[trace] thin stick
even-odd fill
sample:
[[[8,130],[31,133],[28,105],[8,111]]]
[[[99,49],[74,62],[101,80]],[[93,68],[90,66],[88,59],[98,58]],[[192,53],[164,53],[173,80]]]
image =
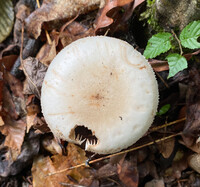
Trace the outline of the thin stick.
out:
[[[156,131],[162,128],[170,126],[184,121],[186,120],[185,116],[184,118],[182,118],[178,120],[176,120],[172,122],[164,124],[160,126],[151,128],[150,131]]]
[[[180,55],[184,54],[183,53],[183,52],[182,48],[181,43],[175,32],[171,29],[171,31],[178,43],[180,51]]]
[[[45,29],[45,32],[48,43],[50,46],[52,43],[52,42],[49,35],[48,31]],[[39,9],[41,7],[40,4],[39,0],[36,0],[36,2]]]
[[[112,157],[120,155],[126,153],[130,152],[146,147],[151,145],[157,143],[161,142],[174,137],[180,135],[181,135],[181,133],[177,133],[177,134],[170,135],[170,136],[159,139],[148,143],[144,144],[140,146],[135,147],[121,152],[116,153],[106,156],[93,160],[89,161],[88,164],[90,164],[98,162]],[[85,163],[81,163],[81,164],[67,168],[56,172],[49,173],[47,176],[51,176],[57,174],[70,170],[84,166],[86,166],[86,164]]]
[[[156,74],[167,88],[169,88],[169,86],[166,82],[162,77],[163,76],[159,76],[161,75],[155,71]]]
[[[36,0],[36,1],[38,8],[40,8],[40,4],[39,0]]]

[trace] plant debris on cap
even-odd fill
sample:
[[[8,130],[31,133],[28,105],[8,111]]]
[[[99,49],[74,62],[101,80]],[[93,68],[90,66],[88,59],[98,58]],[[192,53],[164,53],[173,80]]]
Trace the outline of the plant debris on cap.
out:
[[[64,140],[75,143],[84,145],[86,150],[101,154],[113,153],[126,148],[134,143],[145,134],[152,123],[157,110],[158,100],[158,87],[153,70],[145,58],[129,44],[119,39],[103,36],[97,36],[95,37],[89,37],[77,40],[66,47],[56,56],[50,65],[47,72],[43,83],[41,99],[42,111],[47,122],[51,130],[55,136]]]

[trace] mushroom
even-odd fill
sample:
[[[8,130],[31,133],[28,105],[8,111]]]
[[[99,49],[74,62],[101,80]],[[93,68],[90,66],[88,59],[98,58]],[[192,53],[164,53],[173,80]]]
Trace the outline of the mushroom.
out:
[[[158,87],[154,72],[145,58],[129,44],[119,39],[103,36],[96,36],[94,37],[88,37],[77,40],[64,48],[54,59],[50,65],[44,79],[42,87],[41,101],[42,111],[49,127],[55,136],[66,141],[84,145],[85,149],[100,154],[107,154],[117,152],[130,146],[143,136],[152,123],[157,110],[158,100]]]

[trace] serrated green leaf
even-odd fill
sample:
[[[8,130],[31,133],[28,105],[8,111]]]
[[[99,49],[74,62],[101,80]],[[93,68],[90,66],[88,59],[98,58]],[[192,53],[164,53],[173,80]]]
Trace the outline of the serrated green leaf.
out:
[[[159,116],[164,114],[167,113],[171,106],[170,104],[165,104],[167,105],[162,106],[160,110],[158,111],[160,112],[157,112],[158,117]]]
[[[155,35],[152,36],[149,40],[143,55],[148,59],[149,58],[153,58],[161,54],[162,53],[167,52],[171,47],[171,42],[170,42],[172,34],[165,32],[161,33],[159,33]]]
[[[187,48],[192,49],[200,48],[200,44],[197,40],[199,36],[200,38],[200,20],[198,21],[194,21],[192,22],[183,29],[180,35],[180,40],[182,45]]]
[[[14,21],[14,16],[13,5],[11,0],[0,0],[0,41],[1,43],[4,39],[5,40],[12,30],[13,25]]]
[[[177,73],[180,71],[181,71],[187,68],[188,67],[187,60],[185,59],[186,58],[176,53],[175,53],[168,55],[166,58],[168,62],[169,66],[169,73],[168,78],[172,77]]]

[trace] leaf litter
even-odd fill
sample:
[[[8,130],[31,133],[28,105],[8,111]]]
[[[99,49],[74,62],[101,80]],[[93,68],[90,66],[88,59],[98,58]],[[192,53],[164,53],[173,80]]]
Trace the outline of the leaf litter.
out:
[[[0,67],[1,72],[0,83],[0,102],[1,106],[0,125],[0,185],[22,186],[23,183],[33,187],[48,186],[122,186],[147,186],[196,186],[200,185],[199,172],[200,164],[198,159],[200,154],[199,143],[199,113],[198,109],[199,95],[199,68],[197,63],[200,62],[199,50],[191,51],[183,55],[190,63],[188,69],[168,80],[167,75],[169,67],[166,61],[154,59],[148,60],[157,73],[160,92],[160,109],[167,104],[171,106],[167,112],[157,116],[151,128],[144,137],[128,149],[119,153],[105,156],[92,154],[73,144],[58,140],[54,138],[43,117],[40,106],[40,93],[43,80],[49,65],[54,57],[61,49],[77,39],[104,33],[115,38],[132,33],[131,28],[132,20],[136,19],[138,13],[146,6],[143,0],[103,0],[85,1],[79,0],[73,1],[45,0],[39,8],[36,0],[20,0],[14,5],[16,9],[16,19],[14,25],[14,33],[10,35],[11,40],[7,41],[1,46]],[[144,47],[140,48],[138,44],[126,37],[126,41],[137,46],[139,51],[143,51]],[[26,25],[24,33],[21,29],[25,20]],[[180,84],[184,85],[186,91],[182,92]],[[19,46],[21,50],[21,60],[19,56]],[[163,87],[163,81],[169,86]],[[13,175],[17,177],[9,177]]]

